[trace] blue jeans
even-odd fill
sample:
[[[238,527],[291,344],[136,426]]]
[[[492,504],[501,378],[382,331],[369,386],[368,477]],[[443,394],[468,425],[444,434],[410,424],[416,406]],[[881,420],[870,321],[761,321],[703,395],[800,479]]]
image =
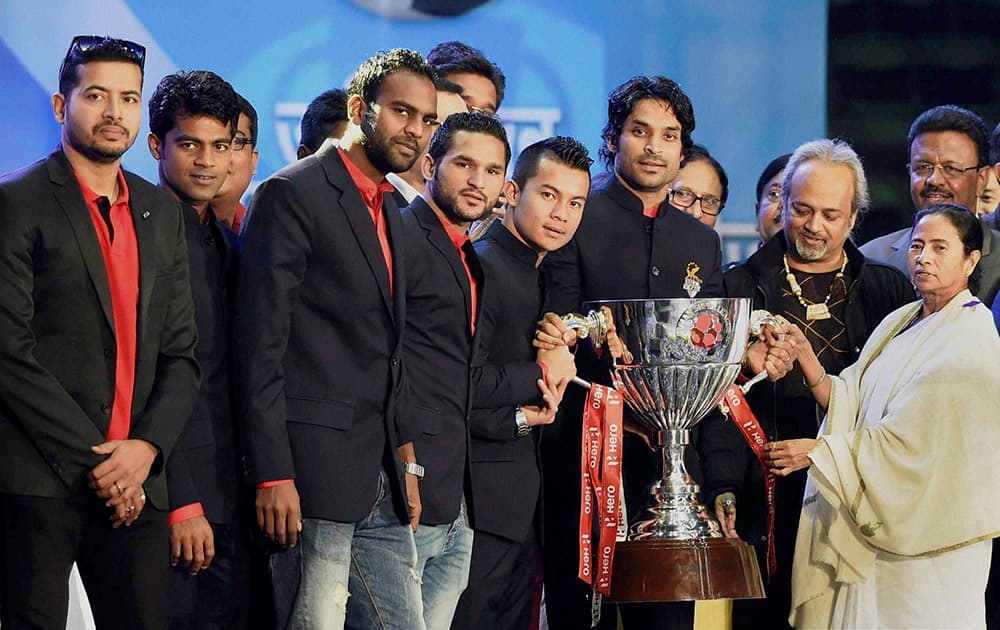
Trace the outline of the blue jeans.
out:
[[[389,630],[424,630],[419,579],[416,569],[417,553],[410,526],[401,524],[393,511],[390,486],[384,473],[380,473],[377,499],[369,515],[358,523],[346,523],[308,518],[303,520],[303,529],[297,545],[291,549],[271,552],[270,565],[278,626],[290,630],[339,630],[345,628]]]
[[[452,523],[437,525],[420,525],[415,535],[418,557],[417,567],[422,580],[422,596],[424,620],[427,630],[449,630],[459,598],[467,586],[472,555],[473,531],[468,524],[465,505],[463,500],[458,516]]]

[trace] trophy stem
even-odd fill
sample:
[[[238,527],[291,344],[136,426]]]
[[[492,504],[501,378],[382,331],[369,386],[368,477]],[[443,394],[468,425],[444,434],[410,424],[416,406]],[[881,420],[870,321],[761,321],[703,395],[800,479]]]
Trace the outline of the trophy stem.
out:
[[[651,485],[652,504],[646,508],[645,513],[649,518],[636,523],[629,537],[630,540],[679,540],[716,537],[721,537],[721,532],[717,522],[713,519],[699,499],[699,487],[688,474],[684,461],[684,451],[690,440],[689,430],[669,430],[657,432],[657,442],[662,451],[663,466],[661,479]]]

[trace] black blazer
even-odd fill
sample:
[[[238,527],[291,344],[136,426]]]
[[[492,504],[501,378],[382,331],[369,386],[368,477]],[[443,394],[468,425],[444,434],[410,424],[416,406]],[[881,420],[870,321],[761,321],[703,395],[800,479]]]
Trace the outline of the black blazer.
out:
[[[171,510],[194,503],[201,503],[208,521],[215,523],[231,523],[234,517],[238,490],[238,459],[234,432],[231,382],[230,339],[236,265],[236,238],[232,231],[209,211],[209,221],[203,224],[194,208],[184,205],[184,218],[189,260],[190,276],[199,340],[196,350],[196,357],[202,369],[202,378],[194,409],[177,441],[167,465],[167,479]]]
[[[64,154],[59,149],[47,158],[0,179],[0,365],[0,492],[60,498],[82,489],[88,472],[103,460],[89,448],[106,440],[114,392],[115,344],[109,284],[101,249],[86,203]],[[135,174],[126,173],[140,262],[137,322],[137,359],[129,437],[150,441],[160,452],[144,488],[154,507],[167,508],[167,492],[162,466],[192,408],[198,384],[198,369],[194,356],[196,333],[180,204]]]
[[[431,207],[419,196],[402,213],[407,265],[407,317],[404,349],[407,389],[406,403],[399,413],[408,423],[421,428],[413,442],[418,462],[425,466],[425,477],[420,485],[422,509],[421,523],[434,525],[452,522],[457,518],[460,502],[469,482],[468,416],[471,394],[469,373],[474,341],[470,328],[471,296],[467,274],[460,255]],[[466,248],[470,271],[477,280],[477,304],[481,304],[484,284],[482,270],[470,244]]]
[[[536,381],[543,375],[536,361],[532,341],[543,299],[539,272],[535,265],[537,254],[519,240],[499,221],[495,221],[484,236],[475,243],[489,288],[481,305],[477,331],[479,342],[472,372],[474,388],[474,408],[471,415],[473,496],[475,508],[474,528],[518,542],[526,540],[532,529],[540,497],[541,477],[538,455],[538,438],[540,427],[523,437],[516,434],[515,405],[540,403],[540,394]]]
[[[376,499],[379,470],[387,466],[399,519],[408,521],[395,421],[396,401],[401,387],[406,275],[399,212],[390,194],[383,197],[386,223],[393,254],[393,291],[372,218],[334,144],[283,169],[259,185],[249,212],[253,218],[243,230],[234,328],[239,420],[245,433],[254,483],[295,478],[304,516],[346,522],[357,522],[368,515]]]

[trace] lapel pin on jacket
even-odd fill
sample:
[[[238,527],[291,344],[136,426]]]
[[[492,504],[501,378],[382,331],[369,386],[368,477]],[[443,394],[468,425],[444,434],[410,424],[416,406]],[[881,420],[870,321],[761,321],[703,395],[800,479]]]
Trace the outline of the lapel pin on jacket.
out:
[[[148,219],[151,215],[151,213],[147,210],[148,211],[144,211],[141,216],[144,219]]]

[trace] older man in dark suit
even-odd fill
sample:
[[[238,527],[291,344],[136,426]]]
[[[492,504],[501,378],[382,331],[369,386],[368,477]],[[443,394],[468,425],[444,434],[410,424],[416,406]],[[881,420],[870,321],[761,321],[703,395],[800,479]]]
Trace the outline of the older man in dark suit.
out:
[[[397,448],[412,439],[413,427],[397,423],[396,404],[402,381],[406,275],[400,218],[384,174],[408,169],[424,149],[437,118],[433,70],[417,52],[399,49],[367,59],[355,72],[348,93],[349,126],[339,146],[331,144],[275,174],[258,187],[243,236],[241,266],[237,285],[236,334],[237,382],[253,480],[257,485],[256,509],[259,527],[278,545],[270,557],[278,622],[289,627],[328,628],[370,626],[377,617],[386,628],[423,628],[414,541],[408,522],[415,526],[420,515],[408,513],[407,498],[417,506],[416,476],[406,482]]]
[[[77,562],[99,627],[163,627],[162,597],[168,567],[162,554],[167,537],[167,492],[163,466],[195,400],[199,372],[194,357],[196,333],[180,204],[144,180],[121,169],[120,157],[134,143],[141,115],[140,95],[145,48],[132,42],[93,36],[75,37],[61,68],[59,92],[52,97],[54,115],[62,127],[60,146],[50,157],[0,180],[0,423],[0,554],[4,559],[0,587],[0,625],[6,628],[65,628],[68,602],[68,578],[73,562]]]

